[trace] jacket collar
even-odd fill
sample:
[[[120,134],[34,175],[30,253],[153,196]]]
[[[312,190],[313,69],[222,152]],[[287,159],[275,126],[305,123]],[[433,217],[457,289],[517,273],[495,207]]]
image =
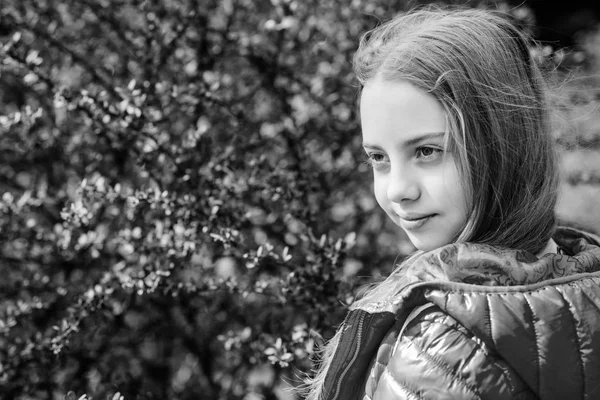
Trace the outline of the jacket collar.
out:
[[[451,244],[419,256],[396,271],[375,289],[354,304],[340,328],[340,339],[324,381],[323,398],[329,400],[358,399],[371,361],[384,337],[397,320],[402,324],[411,309],[429,301],[425,295],[428,290],[442,289],[493,292],[509,287],[520,290],[544,285],[553,280],[577,279],[577,275],[597,272],[600,268],[600,248],[597,238],[571,228],[559,228],[553,238],[567,254],[546,254],[539,259],[530,253],[523,251],[470,243]]]

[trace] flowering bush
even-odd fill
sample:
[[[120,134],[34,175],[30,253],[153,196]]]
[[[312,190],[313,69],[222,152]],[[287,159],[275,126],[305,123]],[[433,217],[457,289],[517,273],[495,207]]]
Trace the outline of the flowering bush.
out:
[[[406,8],[406,3],[341,1],[159,0],[6,0],[0,10],[0,62],[2,115],[0,119],[0,255],[0,395],[6,399],[191,399],[292,398],[283,388],[295,385],[317,360],[315,349],[342,319],[360,284],[391,269],[397,256],[410,252],[412,247],[389,226],[370,193],[369,169],[362,161],[356,106],[358,87],[351,74],[351,58],[359,35],[390,14]]]

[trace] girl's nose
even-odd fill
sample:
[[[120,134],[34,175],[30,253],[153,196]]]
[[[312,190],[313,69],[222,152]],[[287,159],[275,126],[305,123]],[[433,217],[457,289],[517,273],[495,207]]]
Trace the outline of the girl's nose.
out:
[[[387,192],[388,199],[393,202],[398,203],[409,201],[413,201],[419,198],[420,194],[420,190],[418,182],[418,177],[407,169],[402,170],[398,169],[390,174],[388,183]]]

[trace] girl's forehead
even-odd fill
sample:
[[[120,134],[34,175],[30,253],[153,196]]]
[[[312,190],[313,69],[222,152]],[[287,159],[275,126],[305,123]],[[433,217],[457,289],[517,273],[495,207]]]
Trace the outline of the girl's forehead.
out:
[[[360,111],[363,128],[370,129],[392,128],[403,131],[435,132],[446,131],[445,127],[447,118],[445,108],[434,96],[406,81],[392,81],[374,80],[367,83],[363,89],[360,104]]]

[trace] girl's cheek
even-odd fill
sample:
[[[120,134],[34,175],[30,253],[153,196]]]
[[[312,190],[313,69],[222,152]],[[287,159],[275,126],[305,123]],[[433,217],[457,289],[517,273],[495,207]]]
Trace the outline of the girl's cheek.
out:
[[[381,179],[375,178],[373,185],[374,190],[374,194],[379,206],[385,210],[386,209],[387,189],[385,182]]]

